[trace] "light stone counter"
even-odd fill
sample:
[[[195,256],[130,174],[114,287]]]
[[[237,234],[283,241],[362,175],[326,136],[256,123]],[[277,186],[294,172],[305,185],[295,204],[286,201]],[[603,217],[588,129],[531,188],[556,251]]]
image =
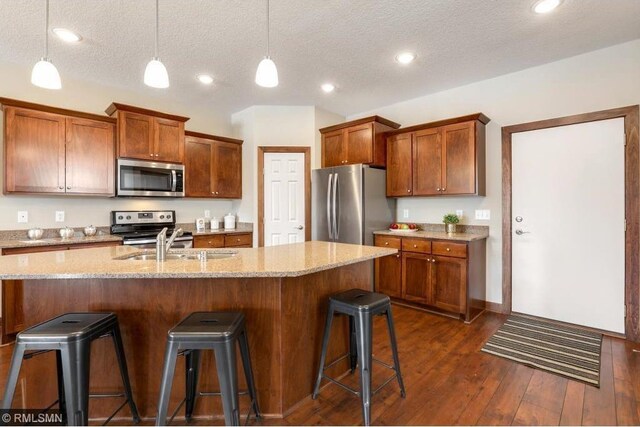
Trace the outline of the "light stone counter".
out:
[[[107,234],[88,237],[84,236],[74,237],[65,239],[58,237],[45,238],[37,240],[30,240],[26,237],[22,239],[12,239],[0,240],[0,249],[18,248],[65,245],[77,245],[107,242],[121,242],[122,238],[118,236]]]
[[[204,262],[197,260],[168,260],[163,262],[149,261],[121,260],[114,259],[132,253],[141,253],[139,249],[123,246],[88,249],[76,251],[64,251],[6,256],[0,257],[0,280],[55,279],[142,279],[165,278],[241,278],[264,277],[296,277],[357,263],[396,253],[396,249],[313,241],[309,242],[259,248],[206,250],[210,252],[235,252],[233,257],[221,259],[211,259]]]
[[[467,242],[489,238],[489,232],[471,233],[456,233],[450,234],[440,231],[425,231],[421,230],[416,232],[397,232],[386,230],[374,231],[374,235],[384,235],[397,237],[414,238],[420,238],[438,240],[461,241]]]

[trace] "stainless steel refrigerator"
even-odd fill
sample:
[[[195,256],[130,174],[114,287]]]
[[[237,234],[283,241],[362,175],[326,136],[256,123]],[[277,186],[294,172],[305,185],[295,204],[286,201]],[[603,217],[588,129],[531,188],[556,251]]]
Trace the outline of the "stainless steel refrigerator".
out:
[[[386,229],[395,218],[396,210],[396,199],[386,197],[386,170],[377,169],[361,164],[312,170],[312,204],[313,208],[312,223],[312,239],[317,240],[366,245],[373,245],[373,231]]]

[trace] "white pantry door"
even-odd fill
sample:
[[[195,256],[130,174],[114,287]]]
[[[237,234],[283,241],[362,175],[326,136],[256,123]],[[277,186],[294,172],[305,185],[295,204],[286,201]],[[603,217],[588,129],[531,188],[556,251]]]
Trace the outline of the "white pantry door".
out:
[[[264,153],[264,245],[269,246],[300,242],[304,242],[305,238],[305,164],[304,153]]]
[[[512,134],[512,236],[503,236],[512,239],[512,311],[624,334],[625,272],[625,240],[624,119],[620,118]]]

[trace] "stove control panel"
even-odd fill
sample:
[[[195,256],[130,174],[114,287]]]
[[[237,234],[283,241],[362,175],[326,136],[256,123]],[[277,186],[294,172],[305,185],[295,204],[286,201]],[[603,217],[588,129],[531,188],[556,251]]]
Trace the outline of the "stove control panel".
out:
[[[124,225],[147,224],[175,224],[175,211],[111,211],[111,225]]]

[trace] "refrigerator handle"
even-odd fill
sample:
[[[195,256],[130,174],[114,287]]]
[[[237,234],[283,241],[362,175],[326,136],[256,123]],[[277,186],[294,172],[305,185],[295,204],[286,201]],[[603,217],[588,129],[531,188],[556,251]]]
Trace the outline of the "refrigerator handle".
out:
[[[327,204],[326,202],[327,210],[327,222],[329,238],[331,241],[333,238],[333,232],[331,212],[331,198],[332,182],[333,174],[329,174],[328,178],[327,191]]]
[[[338,219],[337,212],[337,202],[338,180],[339,174],[336,172],[333,185],[332,204],[333,227],[334,237],[337,241],[339,237]]]

